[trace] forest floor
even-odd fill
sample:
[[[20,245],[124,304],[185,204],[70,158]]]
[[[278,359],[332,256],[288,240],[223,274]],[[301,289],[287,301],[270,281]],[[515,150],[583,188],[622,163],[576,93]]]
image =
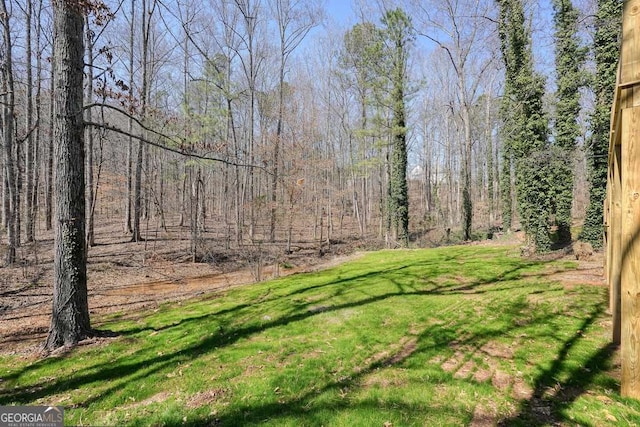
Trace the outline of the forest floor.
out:
[[[355,240],[343,240],[335,242],[320,256],[317,242],[295,243],[291,254],[284,255],[283,246],[262,244],[240,249],[227,249],[203,242],[199,262],[194,262],[189,253],[188,230],[175,227],[142,242],[132,243],[114,226],[100,228],[96,237],[97,245],[90,248],[87,267],[89,303],[92,319],[99,319],[111,313],[125,311],[129,312],[157,307],[164,302],[185,300],[206,293],[216,292],[281,276],[327,268],[357,256],[362,246],[358,246]],[[47,236],[36,243],[24,245],[18,252],[24,262],[12,268],[0,268],[0,354],[37,354],[47,334],[51,315],[53,276],[52,238]],[[604,287],[602,253],[595,253],[586,259],[578,260],[578,269],[557,273],[551,278],[566,284],[591,284]],[[574,255],[565,251],[549,255],[556,259],[575,259]],[[505,244],[505,237],[497,241],[474,242],[475,245]],[[512,236],[507,243],[518,243],[518,236]],[[214,236],[210,236],[210,242],[217,241]]]
[[[97,245],[89,249],[87,265],[89,305],[92,318],[124,310],[129,312],[156,307],[164,302],[185,300],[206,293],[216,292],[273,278],[330,267],[352,258],[358,249],[353,240],[333,241],[330,249],[325,245],[320,257],[318,241],[294,242],[290,255],[284,252],[285,243],[245,245],[242,249],[224,248],[220,243],[219,233],[211,231],[203,236],[199,244],[199,255],[195,263],[190,253],[190,241],[187,227],[171,227],[142,242],[130,242],[116,224],[97,229]],[[46,234],[35,243],[25,244],[18,251],[22,262],[12,268],[0,267],[0,354],[21,354],[38,353],[48,331],[51,314],[53,287],[53,237]]]

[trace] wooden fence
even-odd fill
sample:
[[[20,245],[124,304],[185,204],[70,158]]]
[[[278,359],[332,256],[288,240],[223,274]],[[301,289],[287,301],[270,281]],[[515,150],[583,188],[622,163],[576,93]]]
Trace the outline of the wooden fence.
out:
[[[611,119],[611,136],[609,150],[609,165],[605,214],[606,258],[605,272],[610,288],[610,307],[613,317],[613,342],[620,345],[622,366],[621,391],[622,396],[640,399],[640,0],[625,0],[624,5],[620,60]]]

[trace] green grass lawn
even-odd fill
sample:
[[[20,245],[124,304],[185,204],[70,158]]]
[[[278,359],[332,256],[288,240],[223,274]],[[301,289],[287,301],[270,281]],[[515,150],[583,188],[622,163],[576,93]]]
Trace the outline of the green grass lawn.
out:
[[[120,336],[34,362],[16,357],[0,357],[0,405],[63,405],[66,423],[74,425],[152,425],[395,426],[455,426],[476,423],[531,426],[560,424],[591,426],[640,424],[640,403],[619,397],[619,383],[610,375],[614,350],[608,344],[607,289],[590,285],[566,287],[550,278],[550,272],[577,267],[570,262],[536,262],[520,258],[513,247],[468,246],[425,250],[385,251],[367,254],[357,260],[325,271],[296,275],[182,303],[167,304],[154,311],[125,313],[94,320],[95,327],[116,331]]]

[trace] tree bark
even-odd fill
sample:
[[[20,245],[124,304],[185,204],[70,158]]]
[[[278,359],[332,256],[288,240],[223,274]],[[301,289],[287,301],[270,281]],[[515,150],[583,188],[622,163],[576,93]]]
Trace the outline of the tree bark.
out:
[[[34,105],[33,100],[33,71],[32,48],[32,19],[33,13],[32,0],[27,0],[26,7],[26,20],[25,24],[26,30],[26,53],[27,67],[26,98],[25,131],[27,135],[26,148],[26,156],[25,160],[26,166],[26,242],[33,242],[35,238],[35,223],[33,199],[35,170],[37,166],[35,163],[35,152],[34,139],[32,130]]]
[[[55,98],[55,185],[56,203],[54,229],[54,285],[52,318],[49,332],[44,348],[51,350],[63,346],[71,346],[92,335],[88,308],[87,291],[85,223],[85,192],[83,122],[83,35],[83,17],[80,8],[69,0],[54,0],[53,5],[54,14]]]
[[[149,66],[148,62],[149,56],[150,21],[155,9],[155,3],[151,10],[147,11],[147,1],[143,0],[141,13],[142,23],[142,81],[140,107],[141,120],[144,125],[145,119],[148,96],[149,80]],[[137,242],[142,240],[140,219],[141,221],[143,206],[142,183],[142,173],[145,151],[143,141],[138,141],[135,170],[135,174],[133,218],[132,241]]]
[[[96,198],[94,192],[94,131],[90,126],[86,129],[87,147],[86,145],[87,154],[87,187],[88,193],[87,197],[89,208],[89,212],[87,220],[87,226],[86,235],[87,245],[90,247],[95,245],[94,222],[94,203],[96,203]],[[89,26],[89,19],[85,16],[86,34],[86,53],[88,69],[87,73],[86,92],[86,103],[91,105],[93,98],[93,33]],[[92,122],[92,109],[88,108],[85,113],[88,122]]]
[[[53,226],[53,184],[54,178],[53,174],[54,160],[54,123],[55,119],[54,96],[55,55],[51,61],[50,80],[50,95],[49,100],[50,104],[49,111],[49,117],[50,121],[49,128],[49,134],[47,158],[46,169],[46,179],[45,210],[45,226],[47,231],[52,230]]]
[[[7,265],[15,264],[16,258],[16,248],[19,242],[19,235],[16,228],[19,212],[17,208],[16,163],[14,148],[14,109],[15,101],[13,76],[12,41],[9,20],[5,0],[0,0],[0,13],[3,18],[3,29],[6,52],[5,53],[5,62],[2,66],[2,89],[3,95],[2,112],[5,166],[5,217],[7,232],[7,251],[5,261]]]

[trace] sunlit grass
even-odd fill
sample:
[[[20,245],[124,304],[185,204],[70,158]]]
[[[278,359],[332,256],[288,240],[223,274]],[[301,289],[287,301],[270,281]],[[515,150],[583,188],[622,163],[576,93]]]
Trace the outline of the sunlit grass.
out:
[[[640,404],[619,398],[617,382],[607,374],[613,351],[607,344],[606,289],[592,286],[565,287],[548,276],[552,271],[574,268],[574,263],[538,262],[521,259],[514,248],[473,246],[425,250],[376,252],[331,270],[293,276],[181,303],[167,304],[154,311],[127,313],[93,321],[101,328],[118,332],[121,336],[92,346],[78,348],[65,355],[31,362],[13,356],[0,359],[0,404],[53,404],[65,406],[66,423],[77,425],[237,425],[344,426],[465,425],[480,416],[510,425],[530,425],[537,420],[587,425],[614,425],[618,422],[640,423]]]

